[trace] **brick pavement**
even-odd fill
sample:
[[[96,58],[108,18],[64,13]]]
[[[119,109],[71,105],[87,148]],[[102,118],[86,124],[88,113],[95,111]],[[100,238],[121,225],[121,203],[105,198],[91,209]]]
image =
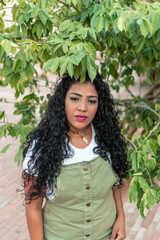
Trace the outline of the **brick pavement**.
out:
[[[12,158],[13,154],[17,148],[19,144],[13,143],[13,148],[7,153],[0,155],[0,194],[1,192],[0,201],[0,240],[29,240],[29,236],[27,230],[25,216],[25,209],[22,204],[23,198],[21,193],[16,193],[16,189],[20,187],[20,179],[21,171],[14,163]],[[128,184],[127,182],[122,191],[123,200],[126,217],[126,222],[127,236],[126,240],[156,240],[160,239],[160,205],[157,204],[152,210],[147,213],[146,221],[139,216],[139,213],[134,204],[129,203],[128,196]]]
[[[22,204],[23,200],[21,193],[16,194],[16,189],[20,187],[20,183],[21,169],[16,166],[13,159],[19,145],[18,140],[15,140],[7,136],[7,139],[3,138],[0,143],[0,149],[8,143],[12,143],[10,149],[4,154],[0,154],[0,240],[29,240],[29,235],[28,235],[25,217],[25,209]],[[147,213],[146,221],[140,217],[139,213],[134,204],[129,203],[128,196],[128,184],[127,182],[122,191],[123,200],[126,217],[126,226],[127,236],[126,240],[160,240],[160,205],[157,204],[152,210]],[[7,113],[7,117],[10,121],[15,122],[18,120],[18,117],[12,115],[13,109],[13,104],[5,104],[0,103],[0,110],[6,109]],[[13,95],[14,97],[13,90],[5,88],[0,90],[0,97],[7,97],[8,100],[12,101],[14,100]]]

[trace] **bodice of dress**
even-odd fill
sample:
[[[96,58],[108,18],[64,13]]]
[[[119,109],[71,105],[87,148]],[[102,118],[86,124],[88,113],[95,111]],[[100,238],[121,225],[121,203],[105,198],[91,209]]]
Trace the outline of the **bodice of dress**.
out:
[[[82,240],[86,239],[91,240],[100,240],[107,239],[111,233],[113,224],[116,218],[116,207],[112,192],[112,186],[117,180],[108,161],[104,160],[100,156],[91,161],[84,161],[79,163],[68,165],[63,165],[61,173],[57,178],[57,188],[55,192],[55,198],[52,200],[47,200],[43,210],[44,236],[44,240]]]

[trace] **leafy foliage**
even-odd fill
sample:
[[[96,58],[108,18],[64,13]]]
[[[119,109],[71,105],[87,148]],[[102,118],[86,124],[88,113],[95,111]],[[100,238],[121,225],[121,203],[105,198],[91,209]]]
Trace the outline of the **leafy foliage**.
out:
[[[16,138],[20,137],[20,142],[23,143],[28,133],[36,126],[37,122],[36,114],[38,109],[41,116],[46,105],[47,98],[36,93],[39,83],[40,78],[46,82],[46,88],[48,85],[47,72],[56,73],[61,76],[67,71],[71,77],[79,78],[82,83],[85,79],[86,72],[87,70],[92,81],[95,77],[97,70],[101,71],[102,75],[109,83],[112,89],[118,93],[123,86],[131,97],[123,100],[115,99],[116,104],[119,108],[119,114],[121,114],[121,127],[128,144],[128,158],[130,166],[128,176],[132,178],[129,193],[129,200],[137,203],[141,215],[145,218],[145,208],[152,208],[156,202],[160,202],[160,188],[157,183],[160,178],[160,73],[160,1],[155,2],[151,1],[110,0],[106,1],[102,0],[65,0],[61,1],[49,0],[39,0],[15,1],[3,0],[0,4],[0,60],[1,64],[0,73],[1,77],[0,84],[3,87],[10,85],[15,91],[15,98],[18,99],[21,95],[25,95],[22,100],[15,103],[15,110],[14,114],[21,115],[21,119],[16,125],[6,120],[4,111],[0,111],[0,137],[9,135]],[[6,13],[6,7],[9,2],[13,4],[12,11],[12,22],[11,27],[5,27],[4,21]],[[139,85],[139,95],[132,94],[131,87],[138,81]],[[19,163],[23,148],[21,145],[15,157],[15,162]],[[40,77],[36,69],[37,64],[46,72]],[[8,150],[9,144],[2,149],[2,153]],[[143,88],[148,89],[146,94],[141,94]],[[97,56],[100,56],[98,66],[96,63]],[[7,99],[0,99],[1,102],[7,102]],[[26,90],[30,92],[26,95]]]

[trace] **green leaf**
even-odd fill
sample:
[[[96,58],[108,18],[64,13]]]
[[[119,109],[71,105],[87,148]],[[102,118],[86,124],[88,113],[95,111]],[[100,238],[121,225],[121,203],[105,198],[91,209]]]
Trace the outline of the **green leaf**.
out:
[[[147,182],[144,178],[140,176],[140,178],[138,175],[138,181],[141,187],[144,192],[148,189],[149,189],[149,186]]]
[[[146,37],[148,33],[148,27],[145,20],[143,19],[141,19],[140,30],[143,36],[146,38]]]
[[[1,44],[0,45],[0,60],[3,54],[3,48]]]
[[[132,141],[135,142],[136,138],[138,133],[136,132],[135,132],[132,137]]]
[[[20,26],[23,22],[24,23],[25,20],[24,15],[25,14],[22,13],[18,14],[17,19],[17,21]]]
[[[159,147],[160,145],[160,135],[158,135],[157,140]]]
[[[156,149],[153,143],[149,140],[147,140],[146,146],[147,146],[149,150],[149,154],[150,153],[154,156],[156,156]]]
[[[64,43],[62,46],[63,52],[66,54],[68,52],[68,48],[67,44]]]
[[[56,72],[59,66],[59,60],[60,59],[56,58],[51,65],[50,68],[49,68],[51,73],[52,73]]]
[[[77,35],[81,35],[83,40],[84,39],[87,37],[88,30],[86,28],[83,28],[79,29],[76,33]]]
[[[108,47],[111,47],[112,45],[112,38],[111,36],[108,40]]]
[[[160,27],[160,12],[155,12],[157,11],[153,12],[152,21],[153,32],[156,32]]]
[[[62,76],[66,71],[67,66],[68,62],[68,58],[64,59],[60,62],[60,76]]]
[[[97,32],[101,32],[104,27],[104,20],[103,15],[100,15],[97,20],[96,24],[96,28]]]
[[[95,30],[91,28],[88,28],[89,35],[96,41],[96,37]]]
[[[14,158],[14,162],[17,163],[18,167],[20,163],[20,158],[23,152],[23,148],[22,144],[19,148],[19,149]]]
[[[85,54],[83,51],[79,52],[80,51],[77,52],[71,56],[70,61],[71,63],[77,66],[78,66],[78,65],[82,60],[84,58]]]
[[[64,44],[60,43],[55,46],[57,47],[54,47],[54,52],[55,52]]]
[[[142,160],[142,152],[140,151],[138,151],[137,156],[137,168],[139,168],[139,164]]]
[[[153,124],[153,122],[152,118],[148,117],[147,120],[150,126],[154,125]]]
[[[43,11],[40,11],[39,15],[40,19],[44,25],[46,24],[48,17]]]
[[[140,203],[140,213],[143,219],[145,219],[146,218],[144,208],[144,202],[142,200]]]
[[[37,37],[39,38],[43,35],[42,34],[43,27],[41,23],[39,23],[36,28]]]
[[[151,170],[155,169],[156,165],[156,160],[153,158],[149,158],[151,159],[147,159],[146,162],[146,167],[149,169],[153,169]]]
[[[69,74],[72,79],[74,72],[73,64],[70,62],[69,61],[67,68]]]
[[[17,38],[19,36],[20,32],[20,25],[16,26],[14,33],[14,36]]]
[[[5,39],[6,40],[2,40],[1,45],[3,46],[4,50],[6,53],[7,54],[9,54],[11,51],[11,42],[9,40]]]
[[[96,26],[97,21],[98,17],[95,13],[91,19],[91,23],[89,24],[91,24],[91,28],[95,28]]]
[[[143,37],[141,40],[140,38],[140,40],[137,44],[135,48],[137,54],[138,53],[141,51],[142,51],[143,47],[144,49],[145,41]]]
[[[158,44],[160,41],[160,27],[155,33],[153,36],[153,40],[155,44]]]
[[[149,151],[149,150],[147,146],[145,145],[143,145],[142,150],[142,151],[144,155],[150,152]]]
[[[148,190],[147,195],[148,204],[147,205],[149,209],[153,208],[153,207],[155,203],[155,194],[152,194],[151,190]],[[153,189],[152,191],[154,191]]]
[[[30,12],[31,12],[31,18],[33,18],[37,17],[40,11],[40,10],[37,6],[34,8],[32,8]]]
[[[46,72],[50,72],[50,68],[55,59],[51,58],[53,59],[49,59],[46,63],[44,67],[44,69]]]
[[[26,127],[22,127],[20,131],[20,142],[23,143],[26,141],[26,137],[28,134],[29,133]]]
[[[106,32],[108,31],[109,27],[109,21],[107,17],[105,17],[104,20],[104,28]]]
[[[96,50],[94,46],[90,43],[87,43],[83,44],[84,48],[87,52],[91,58],[95,59],[96,57]]]
[[[70,24],[70,20],[65,20],[65,21],[61,23],[59,27],[59,31],[63,31],[67,29],[68,28]]]
[[[97,73],[97,68],[95,64],[95,63],[91,57],[87,57],[87,68],[89,76],[89,77],[91,80],[92,82],[95,78]]]
[[[151,35],[153,30],[152,28],[152,25],[151,24],[147,18],[143,18],[143,19],[145,22],[148,29],[150,33]]]
[[[125,18],[124,17],[120,17],[118,20],[118,27],[120,31],[122,31],[126,29],[125,22]]]
[[[29,94],[24,97],[23,96],[24,104],[23,106],[22,104],[18,107],[22,109],[20,110],[24,109],[24,111],[28,110],[30,108],[26,108],[26,104],[25,106],[26,102],[27,102],[31,100],[35,100],[37,104],[38,102],[39,104],[39,99],[37,95],[34,93],[30,93],[32,94]]]
[[[85,81],[86,77],[86,73],[84,72],[82,72],[80,78],[80,83],[83,83]]]
[[[77,80],[79,77],[81,72],[80,67],[80,66],[79,64],[76,68],[75,66],[74,74],[74,78]]]
[[[4,135],[5,137],[7,132],[8,126],[8,124],[7,124],[0,126],[0,140]]]
[[[131,154],[132,168],[134,171],[137,171],[137,152],[136,151]]]
[[[5,111],[0,111],[0,119],[2,119],[5,115]]]
[[[76,57],[75,54],[73,54],[70,59],[70,62],[75,65],[78,66],[79,62]]]
[[[26,36],[27,34],[27,30],[25,24],[22,24],[21,26],[23,35]]]
[[[83,57],[84,59],[85,54],[82,50],[81,52],[76,52],[75,55],[76,60],[77,58],[78,64],[82,61]]]
[[[159,52],[154,48],[153,47],[154,58],[155,57],[157,61],[159,57]]]
[[[77,0],[72,0],[73,5],[76,6],[77,4]]]
[[[18,72],[19,68],[22,64],[21,60],[20,59],[16,59],[14,62],[13,66],[13,70],[15,73]]]
[[[2,149],[0,153],[5,153],[7,151],[11,144],[6,145],[3,149]]]
[[[48,4],[48,0],[41,0],[41,7],[44,9],[46,9]]]
[[[80,43],[76,45],[77,50],[80,52],[83,50],[83,45],[84,44]]]
[[[129,201],[132,202],[132,198],[135,203],[137,200],[138,195],[136,183],[135,182],[131,182],[129,190]]]
[[[153,82],[154,82],[152,77],[151,76],[147,76],[147,81],[152,87]]]
[[[82,73],[86,73],[87,69],[87,57],[85,56],[81,61],[82,69]]]

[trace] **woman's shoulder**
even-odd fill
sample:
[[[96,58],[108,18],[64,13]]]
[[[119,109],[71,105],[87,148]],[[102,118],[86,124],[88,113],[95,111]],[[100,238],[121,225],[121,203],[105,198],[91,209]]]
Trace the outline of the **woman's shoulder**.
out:
[[[32,175],[36,176],[38,175],[35,170],[34,168],[34,164],[36,159],[33,160],[32,158],[33,152],[34,149],[36,144],[37,140],[33,139],[35,140],[31,141],[31,142],[26,153],[25,158],[24,156],[22,167],[24,171]]]

